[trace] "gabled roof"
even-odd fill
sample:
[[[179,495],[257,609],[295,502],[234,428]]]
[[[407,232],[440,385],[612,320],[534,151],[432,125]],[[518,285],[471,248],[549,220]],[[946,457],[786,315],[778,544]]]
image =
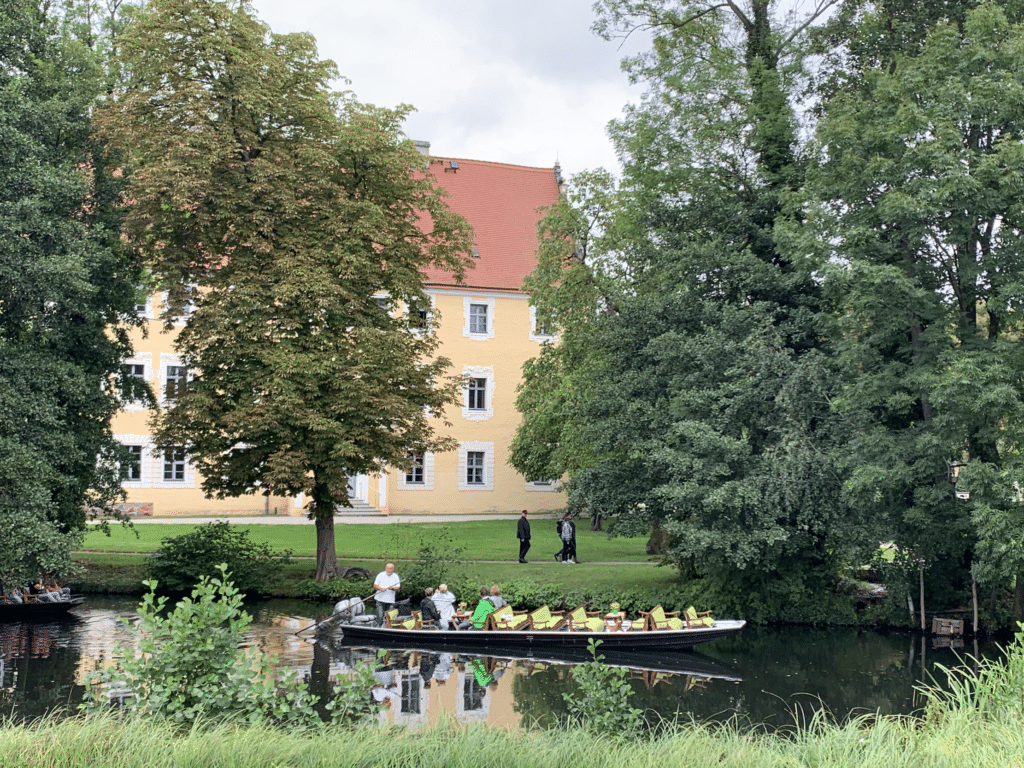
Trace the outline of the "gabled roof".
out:
[[[480,256],[471,260],[476,267],[466,270],[465,286],[458,286],[449,272],[433,268],[427,269],[427,287],[458,287],[482,290],[522,291],[523,279],[534,269],[537,259],[537,224],[544,213],[541,209],[556,202],[559,192],[556,168],[539,168],[457,158],[431,157],[429,169],[437,185],[449,193],[445,203],[466,218],[474,229],[474,245]]]

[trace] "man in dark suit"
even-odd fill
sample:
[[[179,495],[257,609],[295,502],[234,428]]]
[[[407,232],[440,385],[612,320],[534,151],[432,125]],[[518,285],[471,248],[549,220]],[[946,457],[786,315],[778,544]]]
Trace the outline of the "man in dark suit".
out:
[[[517,537],[520,541],[519,556],[519,563],[526,563],[525,556],[530,548],[530,524],[527,518],[527,510],[524,509],[517,524]]]

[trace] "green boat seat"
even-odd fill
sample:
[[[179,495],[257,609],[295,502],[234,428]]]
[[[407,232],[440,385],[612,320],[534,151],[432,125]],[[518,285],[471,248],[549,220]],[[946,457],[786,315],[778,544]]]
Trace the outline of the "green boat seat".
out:
[[[710,627],[714,626],[715,622],[711,615],[711,611],[699,612],[698,613],[691,604],[684,613],[684,617],[688,628]]]
[[[666,612],[660,604],[648,612],[640,612],[646,619],[647,625],[650,630],[660,630],[669,629],[676,630],[686,628],[686,622],[678,617],[679,612]]]
[[[605,622],[603,618],[600,618],[600,612],[586,612],[585,605],[581,605],[566,614],[568,629],[572,631],[579,631],[602,632],[605,628]]]
[[[554,630],[562,628],[566,621],[562,615],[563,611],[551,611],[547,605],[544,605],[529,614],[530,630]]]

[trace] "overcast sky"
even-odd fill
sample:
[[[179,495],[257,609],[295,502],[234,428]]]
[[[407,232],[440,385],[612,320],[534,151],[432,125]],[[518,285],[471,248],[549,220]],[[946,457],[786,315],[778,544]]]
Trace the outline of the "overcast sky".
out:
[[[602,166],[617,172],[619,167],[605,130],[609,121],[619,116],[625,103],[638,101],[642,88],[629,85],[618,64],[623,55],[637,53],[638,42],[623,47],[602,40],[589,31],[594,17],[589,0],[273,0],[253,0],[258,15],[276,32],[310,31],[316,37],[321,57],[333,59],[359,100],[383,106],[410,104],[418,110],[406,121],[406,134],[413,139],[429,141],[434,155],[550,167],[558,160],[567,175]]]

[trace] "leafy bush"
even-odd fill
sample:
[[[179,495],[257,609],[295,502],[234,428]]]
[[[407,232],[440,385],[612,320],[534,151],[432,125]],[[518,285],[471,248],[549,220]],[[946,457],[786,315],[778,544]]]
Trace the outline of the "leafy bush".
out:
[[[372,579],[360,578],[334,578],[321,582],[311,579],[303,580],[296,585],[299,595],[305,599],[314,600],[328,600],[335,602],[341,599],[356,596],[366,597],[373,594]]]
[[[307,729],[323,723],[314,706],[317,700],[291,670],[276,679],[271,666],[276,659],[262,655],[257,648],[240,649],[240,645],[253,618],[242,609],[242,594],[229,580],[225,565],[220,565],[221,578],[202,578],[189,597],[183,599],[169,612],[165,612],[167,597],[156,597],[156,582],[146,582],[150,589],[139,606],[140,623],[133,630],[138,649],[115,647],[115,665],[87,675],[87,712],[107,711],[114,697],[123,698],[124,712],[168,719],[175,722],[213,724],[224,721],[263,722]],[[370,702],[368,693],[373,684],[372,666],[359,666],[354,683],[346,687],[336,682],[326,708],[333,720],[366,721],[378,708]]]
[[[590,640],[589,650],[594,660],[578,666],[573,671],[573,679],[579,691],[575,694],[562,693],[573,722],[598,735],[615,739],[626,739],[638,735],[643,723],[641,710],[632,706],[630,700],[634,693],[627,680],[627,669],[608,666],[601,661],[604,657],[598,654],[599,641]]]
[[[400,575],[402,580],[402,597],[417,600],[422,597],[426,587],[437,587],[441,582],[450,584],[463,578],[462,570],[459,566],[463,563],[462,556],[464,549],[456,546],[447,528],[429,538],[421,538],[416,559],[408,565]],[[460,599],[466,599],[460,595]]]
[[[219,564],[226,564],[227,570],[233,574],[235,585],[241,592],[253,594],[268,594],[281,565],[289,562],[291,551],[277,552],[268,544],[251,541],[248,530],[222,521],[216,521],[200,527],[187,534],[163,539],[161,547],[149,560],[148,569],[150,578],[158,582],[164,590],[175,593],[186,593],[203,578],[214,578],[217,574]]]

